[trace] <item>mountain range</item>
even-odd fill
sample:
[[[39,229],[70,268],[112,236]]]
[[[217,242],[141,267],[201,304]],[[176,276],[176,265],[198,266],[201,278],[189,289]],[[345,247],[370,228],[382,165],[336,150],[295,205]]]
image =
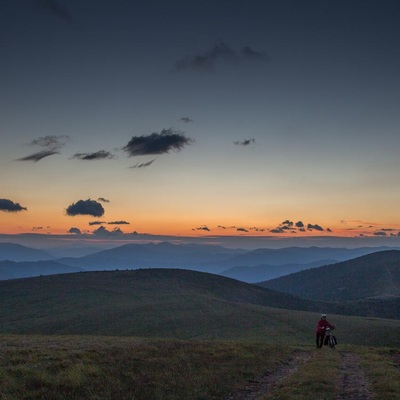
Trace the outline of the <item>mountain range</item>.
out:
[[[271,279],[291,273],[318,266],[335,263],[388,248],[360,248],[356,249],[311,247],[307,248],[291,247],[280,249],[260,249],[249,251],[238,249],[230,249],[219,246],[190,244],[178,245],[165,242],[155,244],[128,244],[97,252],[79,257],[69,257],[57,258],[48,251],[33,249],[23,246],[10,243],[0,243],[0,261],[37,261],[52,260],[58,264],[56,271],[69,272],[70,268],[87,271],[148,268],[181,268],[214,273],[252,283]],[[24,264],[13,266],[20,271],[25,270],[20,276],[32,276],[43,275],[51,273],[47,265],[41,271],[39,263],[34,267]],[[10,264],[1,275],[0,279],[11,279],[18,276],[10,272]],[[65,270],[61,271],[63,265]]]

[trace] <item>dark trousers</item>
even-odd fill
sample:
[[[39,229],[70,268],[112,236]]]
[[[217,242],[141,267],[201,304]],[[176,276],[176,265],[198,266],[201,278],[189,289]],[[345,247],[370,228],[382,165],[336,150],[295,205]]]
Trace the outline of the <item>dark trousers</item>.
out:
[[[316,336],[316,342],[317,348],[322,348],[325,336],[325,333],[318,333],[317,331]]]

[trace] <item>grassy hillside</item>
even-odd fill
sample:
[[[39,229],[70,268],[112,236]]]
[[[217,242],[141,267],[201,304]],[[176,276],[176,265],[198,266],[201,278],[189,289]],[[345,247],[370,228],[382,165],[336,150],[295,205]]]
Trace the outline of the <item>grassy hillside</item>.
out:
[[[315,312],[291,311],[274,307],[287,307],[316,306],[314,302],[305,301],[258,287],[215,275],[183,270],[152,269],[146,270],[83,273],[59,275],[0,282],[0,295],[3,300],[0,304],[0,332],[6,333],[67,334],[83,334],[132,336],[185,339],[237,339],[249,341],[260,340],[267,343],[278,343],[293,344],[313,342],[315,325],[320,313],[327,309],[314,309]],[[330,320],[338,325],[338,335],[343,343],[374,345],[400,345],[400,321],[383,320],[367,318],[351,318],[343,316],[330,316]]]
[[[311,299],[330,301],[349,301],[373,298],[387,298],[400,296],[400,251],[392,250],[379,252],[336,264],[303,271],[262,283],[261,286]]]

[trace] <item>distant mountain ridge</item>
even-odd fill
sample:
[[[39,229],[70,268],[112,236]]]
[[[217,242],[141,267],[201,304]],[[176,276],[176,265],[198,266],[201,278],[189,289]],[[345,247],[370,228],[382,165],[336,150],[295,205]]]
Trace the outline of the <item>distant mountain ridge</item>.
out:
[[[0,261],[8,260],[13,261],[32,261],[51,260],[56,258],[45,251],[24,246],[19,244],[11,243],[0,243]]]
[[[5,280],[14,279],[25,278],[43,275],[61,274],[68,273],[80,272],[83,270],[80,268],[63,265],[57,262],[49,260],[47,261],[21,262],[10,261],[6,260],[7,261],[0,261],[0,280]]]

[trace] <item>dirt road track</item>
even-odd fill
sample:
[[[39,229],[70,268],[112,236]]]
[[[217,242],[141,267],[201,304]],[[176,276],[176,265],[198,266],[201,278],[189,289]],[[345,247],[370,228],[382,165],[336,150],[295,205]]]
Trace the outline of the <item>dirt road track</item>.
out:
[[[310,358],[310,354],[306,352],[296,352],[291,359],[287,363],[272,373],[261,376],[257,381],[249,381],[245,388],[229,395],[224,400],[256,400],[267,394],[277,386],[282,381],[297,371],[299,367],[305,363]]]

